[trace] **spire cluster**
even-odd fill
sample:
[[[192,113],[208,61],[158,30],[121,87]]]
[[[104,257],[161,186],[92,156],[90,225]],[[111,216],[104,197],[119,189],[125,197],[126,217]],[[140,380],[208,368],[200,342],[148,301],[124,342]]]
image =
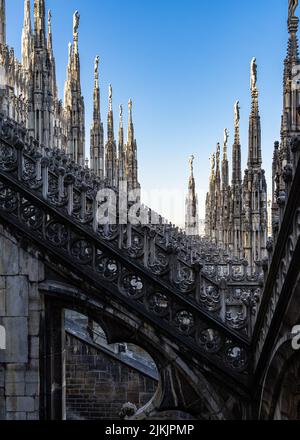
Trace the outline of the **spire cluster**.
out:
[[[261,144],[261,131],[258,101],[259,97],[257,85],[257,67],[256,58],[252,58],[250,69],[250,87],[252,104],[249,122],[248,166],[245,172],[244,180],[242,182],[241,161],[240,128],[240,105],[238,100],[234,106],[234,141],[232,149],[232,175],[231,184],[229,184],[228,142],[229,134],[226,128],[224,132],[222,171],[222,177],[220,173],[220,143],[218,143],[216,151],[213,155],[209,185],[209,190],[206,200],[206,235],[218,245],[238,258],[245,258],[253,269],[257,261],[262,261],[266,254],[267,226],[267,190],[264,172],[261,167],[262,163]]]
[[[0,103],[2,112],[11,116],[19,123],[25,125],[32,137],[37,140],[42,149],[47,148],[59,148],[65,150],[69,157],[82,167],[86,167],[85,142],[85,106],[82,94],[79,44],[80,28],[80,16],[79,11],[74,11],[72,26],[72,41],[68,46],[68,60],[63,101],[59,100],[57,91],[55,59],[53,49],[52,14],[49,9],[47,17],[45,0],[34,0],[33,22],[35,26],[31,26],[31,0],[24,0],[24,21],[22,33],[22,63],[15,59],[14,52],[6,46],[6,25],[5,0],[0,0],[0,57],[3,69],[5,73],[1,79],[1,85],[6,88],[7,94],[2,98]],[[93,118],[90,133],[90,165],[93,172],[103,181],[110,185],[117,186],[120,177],[127,179],[131,188],[139,188],[137,165],[137,147],[135,138],[132,111],[132,100],[129,101],[129,113],[128,136],[127,141],[124,145],[123,122],[121,117],[119,136],[119,147],[117,151],[114,133],[113,98],[112,85],[109,89],[109,105],[107,129],[107,142],[104,146],[104,130],[101,118],[101,108],[99,70],[100,58],[96,56],[94,67]],[[15,100],[10,98],[16,93]]]

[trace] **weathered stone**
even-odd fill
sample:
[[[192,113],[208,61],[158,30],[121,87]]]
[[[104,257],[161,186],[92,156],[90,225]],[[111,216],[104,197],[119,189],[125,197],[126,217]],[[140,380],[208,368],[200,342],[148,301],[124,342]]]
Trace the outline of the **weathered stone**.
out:
[[[8,396],[24,396],[25,387],[25,383],[23,382],[6,382],[5,387],[5,395]]]
[[[21,364],[7,364],[6,367],[5,377],[5,381],[8,383],[22,383],[24,382],[25,374],[25,366]]]
[[[18,275],[19,272],[18,255],[19,250],[16,244],[14,244],[6,238],[0,235],[0,250],[1,248],[0,257],[0,275]]]
[[[29,342],[29,348],[30,346],[29,353],[30,359],[39,359],[39,338],[37,337],[30,337]]]
[[[6,280],[5,276],[0,276],[0,289],[5,289]]]
[[[7,239],[12,243],[18,246],[18,242],[16,238],[13,236],[11,234],[4,226],[5,225],[0,225],[0,236],[2,236]]]
[[[6,283],[6,312],[8,317],[15,317],[28,316],[28,282],[26,276],[8,276]]]
[[[27,275],[30,282],[36,282],[43,281],[45,276],[44,271],[44,266],[42,262],[41,262],[36,258],[32,256],[27,252],[22,249],[20,249],[20,274],[22,274]]]
[[[34,370],[30,369],[32,370],[26,372],[25,374],[25,378],[26,384],[34,384],[38,383],[39,379],[39,373],[38,369]]]
[[[8,363],[26,363],[28,360],[28,323],[27,318],[16,318],[18,317],[13,318],[9,317],[10,318],[3,318],[3,322],[6,329],[7,347],[4,353],[4,358],[3,362]]]
[[[36,383],[26,383],[25,388],[25,395],[28,396],[35,396],[39,395],[39,382],[34,382]]]
[[[6,316],[6,293],[4,289],[0,289],[0,317],[2,317]]]
[[[0,387],[0,420],[4,420],[5,419],[6,409],[4,394],[4,389]]]
[[[32,311],[38,311],[42,309],[43,302],[42,301],[42,297],[39,292],[39,287],[38,283],[29,283],[29,310]]]
[[[30,315],[29,316],[29,325],[28,329],[30,337],[31,336],[38,336],[40,331],[40,312],[36,311],[31,311]]]
[[[33,412],[34,410],[34,399],[31,397],[8,397],[6,400],[6,408],[8,412],[25,412],[23,413],[29,412]],[[25,415],[25,420],[26,418],[26,413]]]
[[[5,379],[5,373],[4,368],[0,366],[0,389],[4,387]]]
[[[7,420],[14,421],[19,421],[26,420],[26,412],[8,412],[6,418]]]

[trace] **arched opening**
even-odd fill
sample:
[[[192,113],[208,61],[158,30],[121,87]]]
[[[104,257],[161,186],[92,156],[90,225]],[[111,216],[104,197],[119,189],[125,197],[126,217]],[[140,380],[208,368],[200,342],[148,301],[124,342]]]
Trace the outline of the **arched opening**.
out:
[[[155,364],[149,354],[137,346],[125,343],[108,344],[104,330],[98,323],[79,313],[66,310],[65,315],[65,373],[66,381],[65,400],[66,420],[120,420],[146,405],[153,397],[158,387],[159,375]]]
[[[300,420],[300,416],[299,412],[300,408],[300,379],[299,375],[300,363],[300,353],[296,353],[288,362],[285,366],[284,373],[278,397],[276,401],[274,417],[275,420]]]

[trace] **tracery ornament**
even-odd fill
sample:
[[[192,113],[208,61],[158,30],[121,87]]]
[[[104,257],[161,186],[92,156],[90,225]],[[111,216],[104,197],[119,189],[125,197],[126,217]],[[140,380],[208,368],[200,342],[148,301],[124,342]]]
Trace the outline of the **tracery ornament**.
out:
[[[201,292],[199,300],[200,304],[208,311],[213,313],[218,311],[221,307],[221,298],[217,286],[209,285],[204,285],[201,290]]]
[[[145,293],[144,284],[141,278],[141,277],[138,276],[134,274],[127,274],[123,276],[122,281],[122,290],[129,296],[135,299],[141,298],[144,294]]]
[[[225,363],[231,368],[237,372],[241,372],[245,370],[247,367],[248,363],[248,359],[247,354],[244,348],[242,348],[231,343],[231,341],[227,341],[227,347],[225,351]]]
[[[219,332],[213,329],[207,329],[202,331],[199,335],[198,340],[201,347],[208,353],[217,353],[221,350],[223,342],[222,338]]]
[[[185,311],[181,311],[176,314],[175,320],[175,324],[179,331],[181,333],[185,335],[190,335],[191,333],[194,329],[194,318],[191,312]]]
[[[156,315],[163,317],[167,315],[169,311],[169,300],[167,295],[163,293],[159,292],[157,292],[150,295],[147,301],[149,310],[153,311]]]

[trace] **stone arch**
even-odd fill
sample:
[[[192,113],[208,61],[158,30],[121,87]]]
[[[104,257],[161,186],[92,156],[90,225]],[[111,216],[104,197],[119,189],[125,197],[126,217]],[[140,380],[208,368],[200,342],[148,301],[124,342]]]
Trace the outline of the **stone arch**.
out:
[[[71,420],[81,419],[88,420],[104,420],[108,418],[119,419],[126,416],[133,411],[138,409],[150,402],[156,392],[158,385],[157,369],[155,363],[149,354],[134,344],[117,344],[109,345],[102,327],[84,315],[71,313],[68,309],[65,313],[66,317],[66,350],[66,419]]]
[[[200,362],[188,356],[188,360],[174,345],[167,337],[158,335],[156,329],[135,315],[131,315],[129,311],[122,306],[114,303],[107,305],[103,301],[89,298],[89,296],[63,283],[55,283],[55,294],[52,287],[48,292],[42,289],[49,302],[53,301],[59,308],[74,310],[92,319],[102,327],[109,343],[130,343],[139,346],[151,356],[157,366],[160,378],[158,390],[152,400],[143,408],[139,411],[138,418],[143,419],[149,417],[154,413],[164,411],[183,411],[198,418],[215,419],[232,419],[232,411],[234,404],[237,400],[228,390],[224,392],[225,385],[208,377],[203,373],[204,369]]]
[[[259,412],[259,419],[266,420],[271,420],[294,419],[298,417],[298,410],[300,402],[300,376],[298,375],[300,366],[300,351],[295,351],[292,346],[292,336],[288,335],[280,340],[274,351],[264,378],[262,389]],[[298,398],[296,392],[291,392],[291,383],[295,382],[294,378],[298,378]]]

